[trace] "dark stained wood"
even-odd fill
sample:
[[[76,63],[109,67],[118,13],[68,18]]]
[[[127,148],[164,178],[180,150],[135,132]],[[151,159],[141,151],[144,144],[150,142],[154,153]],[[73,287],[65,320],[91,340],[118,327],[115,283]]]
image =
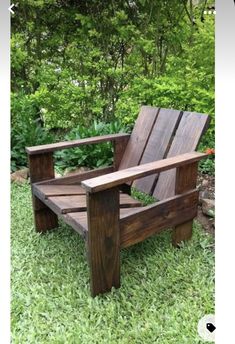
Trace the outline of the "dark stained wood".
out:
[[[131,136],[127,134],[117,134],[27,148],[28,152],[33,199],[33,205],[36,231],[42,232],[58,225],[57,215],[74,228],[85,240],[89,259],[91,279],[91,296],[110,291],[113,286],[117,288],[120,286],[120,249],[137,243],[169,227],[174,227],[172,237],[174,246],[178,246],[182,240],[188,240],[192,234],[192,220],[197,215],[198,193],[196,189],[197,165],[199,160],[207,156],[206,154],[195,152],[202,134],[209,124],[209,116],[200,114],[143,106]],[[52,152],[56,150],[75,147],[80,145],[98,143],[106,141],[112,141],[114,149],[114,166],[77,174],[72,176],[55,179]],[[168,198],[149,206],[142,207],[141,203],[121,191],[130,193],[130,186],[135,179],[134,186],[145,192],[152,193],[158,199]]]
[[[176,194],[180,194],[182,193],[190,190],[196,188],[198,167],[198,162],[194,162],[194,163],[187,164],[183,166],[179,166],[176,170],[176,174],[175,191]]]
[[[71,176],[66,176],[58,178],[49,179],[45,181],[37,183],[37,185],[77,185],[81,183],[81,181],[87,179],[95,177],[113,172],[114,170],[113,166],[108,166],[110,167],[101,168],[84,172],[75,174]]]
[[[58,220],[57,215],[52,212],[50,208],[49,208],[39,199],[35,196],[33,194],[34,214],[34,219],[35,227],[36,231],[42,233],[47,231],[48,230],[58,227]]]
[[[140,210],[140,207],[130,207],[132,208],[128,207],[130,208],[120,208],[119,211],[120,215],[120,219],[126,216],[126,215],[130,215]],[[144,208],[146,207],[141,207],[142,210],[146,209]]]
[[[29,163],[30,179],[31,183],[32,183],[52,178],[54,177],[54,172],[53,157],[51,153],[46,153],[48,154],[44,154],[29,156]],[[44,203],[42,203],[40,199],[33,194],[33,188],[32,191],[33,208],[34,216],[35,228],[37,232],[44,232],[50,229],[54,228],[58,226],[58,219],[54,212],[49,209]]]
[[[159,109],[154,107],[142,106],[138,117],[132,133],[129,140],[124,154],[119,167],[119,170],[125,169],[133,166],[137,166],[140,161],[146,145],[152,129],[158,114]]]
[[[50,152],[46,154],[42,154],[31,156],[29,156],[29,164],[30,182],[33,183],[50,179],[54,178],[54,167],[53,156]]]
[[[118,170],[119,167],[124,153],[127,146],[127,144],[129,140],[130,136],[126,136],[128,137],[124,137],[122,138],[124,139],[120,140],[113,141],[114,155],[114,170]]]
[[[87,194],[88,216],[88,254],[90,267],[91,285],[91,293],[93,297],[97,295],[111,290],[112,287],[119,288],[120,286],[120,255],[119,232],[119,192],[118,188],[113,188],[103,192],[92,194]]]
[[[149,175],[184,165],[185,164],[192,163],[198,161],[203,158],[207,156],[207,154],[196,152],[190,152],[192,153],[187,153],[170,158],[157,161],[142,165],[111,173],[107,175],[101,176],[94,178],[88,180],[82,181],[81,185],[89,192],[96,192],[104,190],[127,182],[136,178],[145,176]]]
[[[140,162],[140,164],[143,164],[163,159],[167,152],[169,144],[181,117],[181,112],[177,110],[160,109],[156,120],[147,144]],[[157,176],[155,173],[151,175],[134,181],[133,186],[139,190],[146,193],[151,194],[151,191],[154,185],[155,180]]]
[[[198,163],[194,161],[194,163],[183,166],[178,167],[176,170],[175,193],[177,194],[181,194],[190,190],[196,188]],[[197,214],[197,208],[196,210],[196,214],[189,219],[183,218],[184,221],[173,229],[172,236],[172,242],[174,246],[177,246],[183,241],[189,240],[191,238],[192,234],[193,219]],[[198,203],[198,195],[197,197],[197,205]]]
[[[86,211],[87,207],[86,200],[86,195],[72,195],[70,196],[62,196],[48,197],[47,202],[48,206],[52,209],[58,214],[63,214],[73,212]],[[133,207],[135,207],[142,206],[141,202],[132,198],[131,196],[121,193],[120,194],[120,205],[119,203],[120,208]]]
[[[57,196],[76,195],[85,195],[86,192],[85,191],[80,185],[41,185],[33,184],[32,189],[33,187],[33,192],[41,193],[46,200],[48,197]]]
[[[91,137],[89,138],[70,141],[61,142],[57,143],[42,145],[30,147],[26,147],[26,150],[29,155],[31,155],[52,152],[63,149],[76,147],[82,145],[101,143],[101,142],[110,141],[117,140],[115,141],[121,140],[124,138],[129,137],[129,134],[123,133],[119,133],[117,134],[113,134],[101,136]]]
[[[175,135],[168,153],[166,158],[177,156],[177,155],[196,150],[202,135],[209,124],[209,116],[204,114],[195,113],[189,112],[184,112]],[[162,172],[159,177],[154,191],[153,196],[160,200],[161,200],[174,195],[175,193],[175,175],[176,171],[174,169],[170,171]]]
[[[63,218],[65,222],[70,225],[80,234],[86,239],[87,239],[88,227],[87,212],[85,211],[83,212],[77,212],[69,213],[62,215],[62,220]],[[140,208],[138,207],[133,207],[129,208],[121,208],[119,209],[120,217],[121,218],[126,215],[129,215],[136,212]]]
[[[145,207],[130,215],[123,216],[120,220],[120,245],[122,248],[127,247],[142,241],[164,229],[166,229],[186,221],[196,216],[197,211],[198,193],[197,189],[181,195],[174,196],[164,201],[161,201],[156,204]]]
[[[172,236],[172,245],[176,247],[179,247],[181,242],[190,240],[192,236],[192,232],[193,220],[191,220],[184,222],[185,223],[179,225],[174,228],[173,227]],[[197,215],[197,211],[194,215],[191,217],[196,217]]]
[[[61,216],[62,219],[76,231],[83,237],[83,239],[87,240],[88,232],[87,213],[88,212],[77,212],[75,213],[68,213]]]

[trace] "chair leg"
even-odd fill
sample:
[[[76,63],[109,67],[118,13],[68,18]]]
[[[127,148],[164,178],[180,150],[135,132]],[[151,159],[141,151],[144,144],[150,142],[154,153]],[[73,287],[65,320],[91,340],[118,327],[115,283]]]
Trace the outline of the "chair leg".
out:
[[[197,170],[198,164],[199,163],[195,162],[193,163],[184,165],[177,168],[176,171],[175,192],[176,194],[180,194],[196,188],[197,174]],[[173,230],[172,237],[172,244],[177,247],[183,241],[191,240],[192,234],[193,219],[189,221],[188,221],[176,226]]]
[[[117,188],[113,188],[108,190],[100,192],[87,194],[88,227],[88,254],[90,267],[91,291],[91,295],[94,297],[99,294],[110,291],[112,287],[119,288],[120,286],[120,255],[119,232],[119,192]]]
[[[43,233],[49,230],[58,227],[58,218],[56,214],[42,202],[34,195],[32,195],[33,203],[34,220],[36,233],[37,232]]]
[[[192,232],[193,220],[191,220],[189,221],[177,226],[173,229],[172,238],[172,242],[173,246],[178,247],[182,241],[186,241],[191,239],[192,235]]]
[[[31,185],[36,182],[48,179],[54,178],[54,172],[53,155],[50,153],[41,153],[43,154],[29,155],[29,163],[30,179]],[[35,228],[37,232],[45,232],[45,231],[53,228],[58,227],[58,217],[40,200],[32,193],[33,208],[34,216]]]

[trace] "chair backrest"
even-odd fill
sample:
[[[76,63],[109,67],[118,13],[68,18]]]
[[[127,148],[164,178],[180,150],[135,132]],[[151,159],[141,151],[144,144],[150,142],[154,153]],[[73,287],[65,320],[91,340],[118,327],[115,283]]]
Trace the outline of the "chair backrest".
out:
[[[118,169],[123,169],[134,166],[171,157],[184,153],[196,150],[202,136],[209,125],[209,116],[204,114],[168,109],[159,108],[147,106],[143,106],[138,117],[121,162]],[[154,196],[159,200],[161,200],[174,195],[175,183],[175,169],[174,169],[139,179],[133,182],[133,186],[139,190]]]

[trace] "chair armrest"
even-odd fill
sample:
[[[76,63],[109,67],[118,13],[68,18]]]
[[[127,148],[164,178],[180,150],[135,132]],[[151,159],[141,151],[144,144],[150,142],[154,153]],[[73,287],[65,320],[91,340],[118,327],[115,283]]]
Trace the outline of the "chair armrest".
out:
[[[198,152],[190,152],[173,157],[145,164],[129,168],[90,179],[84,180],[81,184],[88,192],[93,193],[111,188],[133,180],[138,178],[147,176],[152,174],[161,172],[167,170],[198,161],[203,158],[207,157],[207,154]]]
[[[61,150],[67,148],[71,148],[81,146],[79,145],[93,144],[110,141],[120,141],[123,139],[129,138],[131,134],[123,133],[117,133],[119,134],[114,134],[99,136],[82,139],[75,140],[49,144],[42,145],[30,147],[26,147],[26,151],[29,155],[40,154],[57,151],[57,150]]]

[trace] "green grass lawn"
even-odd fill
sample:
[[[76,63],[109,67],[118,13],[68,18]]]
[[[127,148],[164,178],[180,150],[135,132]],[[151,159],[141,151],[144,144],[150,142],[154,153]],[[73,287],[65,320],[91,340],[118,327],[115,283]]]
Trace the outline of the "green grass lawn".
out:
[[[197,333],[197,322],[203,315],[214,312],[214,261],[213,240],[211,236],[202,231],[199,225],[195,222],[193,239],[179,249],[172,248],[170,231],[164,232],[121,252],[121,288],[110,293],[91,299],[89,289],[89,271],[86,259],[84,242],[72,228],[61,223],[59,228],[42,235],[37,234],[34,230],[31,203],[30,185],[12,185],[11,271],[11,288],[12,292],[11,311],[11,321],[12,343],[16,344],[68,344],[114,343],[131,344],[145,343],[177,344],[206,343],[201,341]]]

